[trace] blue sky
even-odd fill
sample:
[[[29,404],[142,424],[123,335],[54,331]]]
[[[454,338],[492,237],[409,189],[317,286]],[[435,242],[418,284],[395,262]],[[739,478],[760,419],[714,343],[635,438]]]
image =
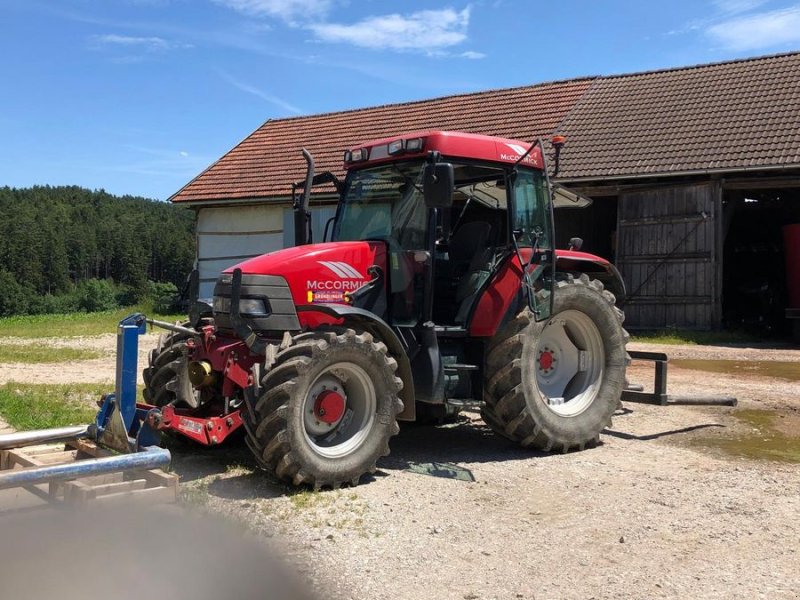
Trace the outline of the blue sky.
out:
[[[0,0],[0,140],[0,185],[69,184],[165,199],[268,119],[302,115],[584,76],[638,71],[782,52],[800,48],[800,1],[730,0],[647,2],[628,0],[563,0],[559,2],[484,0],[446,2],[355,0]]]

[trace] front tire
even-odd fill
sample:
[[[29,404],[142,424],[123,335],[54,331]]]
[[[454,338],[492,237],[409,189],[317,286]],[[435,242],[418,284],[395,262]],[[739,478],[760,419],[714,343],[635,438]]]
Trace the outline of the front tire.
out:
[[[527,307],[492,340],[487,355],[484,420],[496,433],[526,447],[566,452],[572,449],[582,449],[597,442],[601,431],[610,425],[612,416],[618,406],[625,379],[627,334],[621,325],[621,311],[615,308],[613,295],[603,289],[602,283],[582,276],[557,282],[553,313],[550,319],[536,323]]]
[[[313,332],[296,336],[291,345],[277,355],[273,366],[261,380],[262,393],[254,405],[242,410],[247,433],[246,441],[260,465],[284,481],[297,485],[308,485],[316,489],[323,487],[337,488],[346,483],[356,486],[363,474],[375,472],[378,458],[389,453],[389,439],[400,431],[396,417],[404,407],[398,395],[403,383],[395,374],[397,362],[389,356],[385,344],[375,341],[369,333],[348,329],[340,332]]]

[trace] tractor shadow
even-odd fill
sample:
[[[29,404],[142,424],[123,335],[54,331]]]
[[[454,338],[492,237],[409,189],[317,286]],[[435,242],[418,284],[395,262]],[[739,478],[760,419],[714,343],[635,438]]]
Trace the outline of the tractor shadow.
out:
[[[708,423],[680,428],[641,436],[619,431],[608,429],[603,430],[603,434],[623,440],[650,441],[665,437],[676,435],[685,434],[708,428],[725,428],[725,425],[714,423]]]
[[[378,460],[376,474],[362,478],[362,483],[379,480],[397,471],[429,469],[431,475],[448,478],[457,478],[453,471],[470,470],[463,465],[536,459],[547,460],[558,454],[523,448],[493,433],[476,414],[462,413],[453,422],[441,425],[401,424],[401,432],[391,440],[391,454]],[[170,438],[166,444],[173,454],[172,470],[180,476],[182,484],[200,485],[210,494],[218,498],[237,500],[273,498],[291,495],[299,490],[277,480],[258,467],[249,450],[241,439],[232,440],[220,447],[209,448],[176,438]],[[628,441],[650,441],[709,428],[726,427],[717,423],[708,423],[638,435],[620,428],[603,430],[604,435]],[[630,408],[622,407],[614,416],[620,418],[634,413]],[[583,452],[602,450],[602,437],[599,445]]]
[[[412,423],[402,424],[400,433],[391,440],[391,454],[378,461],[378,477],[383,472],[406,470],[415,465],[432,463],[437,464],[487,463],[514,460],[525,460],[534,457],[546,458],[550,454],[539,451],[524,449],[498,436],[477,417],[461,414],[453,422],[441,425],[425,425]]]
[[[629,441],[651,441],[666,437],[691,433],[695,431],[711,428],[726,428],[725,425],[718,423],[706,423],[671,429],[644,435],[638,435],[616,429],[603,429],[602,434],[619,439]],[[614,417],[616,419],[634,414],[634,410],[624,405],[615,412]]]

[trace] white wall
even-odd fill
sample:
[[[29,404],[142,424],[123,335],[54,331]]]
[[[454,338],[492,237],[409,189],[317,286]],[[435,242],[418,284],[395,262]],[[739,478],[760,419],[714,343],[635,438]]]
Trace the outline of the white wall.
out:
[[[293,245],[294,239],[293,210],[283,205],[262,205],[199,208],[197,216],[197,258],[200,282],[199,298],[210,298],[213,294],[214,285],[221,271],[246,259]],[[326,221],[335,214],[335,206],[312,207],[312,233],[315,242],[321,242]]]
[[[199,209],[197,219],[197,256],[200,284],[199,297],[208,298],[212,296],[214,284],[221,271],[248,258],[283,248],[283,206],[255,205]]]

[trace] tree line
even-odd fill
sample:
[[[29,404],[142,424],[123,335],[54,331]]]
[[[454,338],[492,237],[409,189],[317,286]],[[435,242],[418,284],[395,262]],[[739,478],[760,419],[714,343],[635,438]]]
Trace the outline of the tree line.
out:
[[[75,186],[36,186],[22,189],[0,186],[0,315],[96,310],[122,304],[135,304],[170,289],[181,289],[192,267],[195,249],[194,213],[171,204],[133,196],[115,196],[102,190],[94,191]]]

